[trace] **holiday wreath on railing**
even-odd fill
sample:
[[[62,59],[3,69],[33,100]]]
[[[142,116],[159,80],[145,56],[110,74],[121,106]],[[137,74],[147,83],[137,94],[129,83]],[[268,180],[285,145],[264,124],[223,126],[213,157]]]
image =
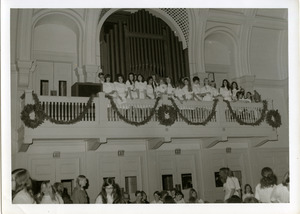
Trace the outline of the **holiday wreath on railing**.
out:
[[[182,114],[174,99],[169,98],[173,106],[167,105],[162,105],[156,110],[160,101],[160,97],[156,98],[155,105],[151,108],[150,113],[143,121],[138,122],[130,120],[120,112],[114,100],[111,96],[107,95],[105,97],[109,99],[112,108],[117,114],[120,119],[127,123],[131,125],[139,126],[147,124],[156,113],[158,120],[161,125],[170,126],[175,122],[178,116],[185,122],[189,125],[206,125],[216,114],[216,107],[218,102],[218,98],[214,100],[210,113],[204,121],[200,122],[195,122],[191,121],[186,117]],[[57,120],[51,117],[44,112],[41,105],[37,95],[33,91],[32,93],[34,104],[26,104],[21,113],[21,119],[27,127],[34,129],[41,125],[45,121],[43,120],[48,120],[52,123],[59,124],[74,124],[82,120],[90,107],[91,107],[95,95],[90,96],[82,112],[75,118],[71,120]],[[267,113],[267,101],[263,100],[263,108],[261,112],[261,117],[254,122],[246,122],[240,119],[238,115],[234,112],[229,101],[224,100],[233,118],[241,125],[249,125],[256,126],[260,125],[262,121],[266,118],[266,122],[273,128],[277,128],[281,126],[281,117],[278,110],[269,110]],[[21,99],[25,99],[25,94],[21,95]],[[34,114],[33,119],[31,114]]]

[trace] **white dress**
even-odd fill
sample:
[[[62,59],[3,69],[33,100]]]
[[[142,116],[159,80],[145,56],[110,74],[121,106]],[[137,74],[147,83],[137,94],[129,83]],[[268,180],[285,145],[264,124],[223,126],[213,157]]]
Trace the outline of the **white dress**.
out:
[[[201,95],[200,97],[201,89],[200,84],[193,84],[192,87],[193,92],[196,98],[196,100],[200,100],[201,102],[202,98]]]
[[[14,198],[13,199],[12,203],[15,204],[33,204],[37,203],[35,201],[28,192],[24,189],[22,190],[16,194]]]
[[[200,89],[200,93],[202,94],[207,93],[202,99],[204,101],[211,101],[213,100],[214,92],[213,88],[211,86],[207,85],[205,86]]]
[[[237,188],[234,181],[231,177],[227,177],[226,181],[227,182],[223,184],[223,189],[225,193],[224,200],[225,201],[230,198],[230,194],[232,190],[232,189],[237,190]],[[239,196],[238,192],[236,191],[232,194],[235,195]]]
[[[49,196],[51,195],[44,195],[42,198],[41,202],[39,203],[42,204],[59,204],[58,198],[56,197],[55,196],[55,200],[51,200],[53,199]]]
[[[147,97],[150,97],[151,99],[155,99],[154,89],[153,89],[152,85],[147,85],[146,87],[146,91]]]
[[[289,190],[287,186],[285,186],[281,183],[282,184],[277,185],[273,190],[271,194],[271,201],[277,203],[288,203],[290,202],[289,197],[290,199],[289,194]]]
[[[236,93],[240,90],[234,89],[232,91],[232,96],[233,100],[237,100]]]
[[[114,84],[115,88],[116,91],[118,96],[120,96],[117,98],[119,98],[121,102],[126,102],[126,97],[128,88],[127,87],[124,83],[115,82]]]
[[[177,99],[181,101],[185,100],[184,99],[183,97],[184,93],[182,89],[178,87],[176,88],[174,93]]]
[[[94,203],[99,204],[103,204],[102,195],[100,195],[96,198],[96,202]],[[107,195],[107,204],[113,204],[113,200],[114,201],[112,196],[111,195]]]
[[[185,97],[187,100],[191,100],[193,97],[193,91],[190,91],[188,90],[188,86],[186,85],[182,88],[183,94],[184,92]]]
[[[261,188],[261,184],[260,183],[256,186],[255,191],[255,198],[261,202],[264,203],[271,203],[271,195],[273,190],[276,186],[277,185],[273,185],[272,187]]]
[[[166,94],[167,92],[167,85],[165,84],[159,84],[161,85],[157,86],[156,91],[157,95],[160,96],[163,94]]]
[[[232,101],[231,96],[232,96],[231,91],[224,87],[225,88],[221,87],[220,90],[220,94],[223,96],[224,100],[231,101]]]
[[[137,91],[135,87],[135,83],[133,82],[131,85],[129,80],[128,79],[126,82],[127,89],[130,90],[131,95],[133,99],[137,99],[138,95],[137,96]],[[129,94],[128,97],[130,98]]]
[[[171,84],[167,85],[167,93],[169,97],[173,97],[174,95],[175,90]]]
[[[103,82],[103,92],[110,95],[111,96],[116,97],[116,94],[115,93],[111,94],[110,93],[115,90],[115,86],[114,83],[109,82],[105,82],[104,84]]]
[[[136,81],[135,84],[136,89],[138,90],[140,100],[141,99],[145,99],[145,94],[147,83],[145,82],[140,82]]]

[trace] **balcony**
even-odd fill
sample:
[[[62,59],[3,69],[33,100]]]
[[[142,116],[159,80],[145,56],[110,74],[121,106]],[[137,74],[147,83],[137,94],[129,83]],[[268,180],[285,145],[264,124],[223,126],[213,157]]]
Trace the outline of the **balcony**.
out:
[[[277,130],[268,125],[264,119],[259,125],[240,125],[239,121],[252,124],[261,118],[263,110],[263,103],[249,103],[231,102],[230,105],[237,118],[233,116],[227,104],[220,98],[216,101],[208,102],[190,101],[182,102],[170,100],[166,95],[162,96],[159,100],[128,100],[124,103],[120,104],[116,103],[118,113],[108,98],[101,91],[92,101],[87,109],[88,97],[73,97],[39,96],[37,97],[43,111],[48,117],[41,125],[33,129],[28,127],[23,122],[19,132],[19,151],[27,151],[28,147],[36,140],[85,140],[88,150],[96,150],[100,145],[105,143],[110,139],[147,139],[149,149],[157,149],[164,143],[170,142],[174,139],[201,139],[205,148],[210,148],[220,142],[226,142],[230,138],[246,138],[251,139],[251,146],[255,147],[260,146],[269,141],[277,140]],[[171,106],[173,110],[177,108],[175,122],[171,125],[162,125],[157,112],[162,105]],[[25,105],[35,103],[32,91],[26,90],[24,99],[21,100],[22,110]],[[58,123],[64,123],[76,119],[85,108],[87,110],[79,121],[73,124],[55,124]],[[150,117],[155,104],[157,104],[154,115]],[[165,120],[169,117],[168,111]],[[215,110],[215,115],[211,113]],[[204,126],[205,119],[207,122]]]

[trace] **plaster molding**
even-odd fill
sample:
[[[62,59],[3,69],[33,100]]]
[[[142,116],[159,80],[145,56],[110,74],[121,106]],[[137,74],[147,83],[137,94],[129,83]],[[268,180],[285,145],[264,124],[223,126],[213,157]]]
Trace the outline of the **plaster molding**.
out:
[[[96,76],[98,72],[99,66],[97,65],[83,65],[83,73],[85,81],[86,82],[95,82]]]

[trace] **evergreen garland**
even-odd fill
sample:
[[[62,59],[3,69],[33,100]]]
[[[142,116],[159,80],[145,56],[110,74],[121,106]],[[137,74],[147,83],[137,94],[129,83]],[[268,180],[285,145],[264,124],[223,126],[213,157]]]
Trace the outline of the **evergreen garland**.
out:
[[[174,107],[180,118],[189,125],[204,125],[204,126],[215,116],[216,112],[216,108],[218,101],[218,99],[215,99],[213,105],[211,112],[206,119],[202,122],[193,122],[191,121],[183,115],[180,111],[180,110],[175,102],[173,98],[169,98],[170,101],[171,99],[172,104]]]
[[[266,116],[266,121],[271,127],[276,128],[280,127],[282,123],[281,122],[281,116],[278,111],[279,110],[272,110],[268,111],[268,112]],[[274,121],[273,119],[274,117]]]
[[[233,110],[231,106],[229,101],[225,100],[222,100],[226,103],[229,110],[234,119],[241,125],[247,125],[256,126],[260,125],[263,120],[264,120],[266,116],[267,106],[267,101],[265,100],[263,100],[263,107],[262,111],[261,116],[259,119],[254,122],[250,123],[251,122],[245,122],[239,118],[235,112]]]
[[[163,106],[159,107],[157,114],[158,115],[158,119],[160,123],[161,124],[167,126],[171,126],[175,122],[177,117],[177,113],[174,107],[167,105],[161,105]]]
[[[146,117],[143,121],[137,122],[128,120],[125,116],[124,117],[118,109],[117,106],[114,101],[112,96],[106,95],[105,95],[110,101],[112,109],[116,112],[119,118],[128,124],[136,126],[139,126],[144,125],[149,122],[154,115],[160,99],[160,97],[156,98],[156,101],[153,108],[151,110],[149,116]]]

